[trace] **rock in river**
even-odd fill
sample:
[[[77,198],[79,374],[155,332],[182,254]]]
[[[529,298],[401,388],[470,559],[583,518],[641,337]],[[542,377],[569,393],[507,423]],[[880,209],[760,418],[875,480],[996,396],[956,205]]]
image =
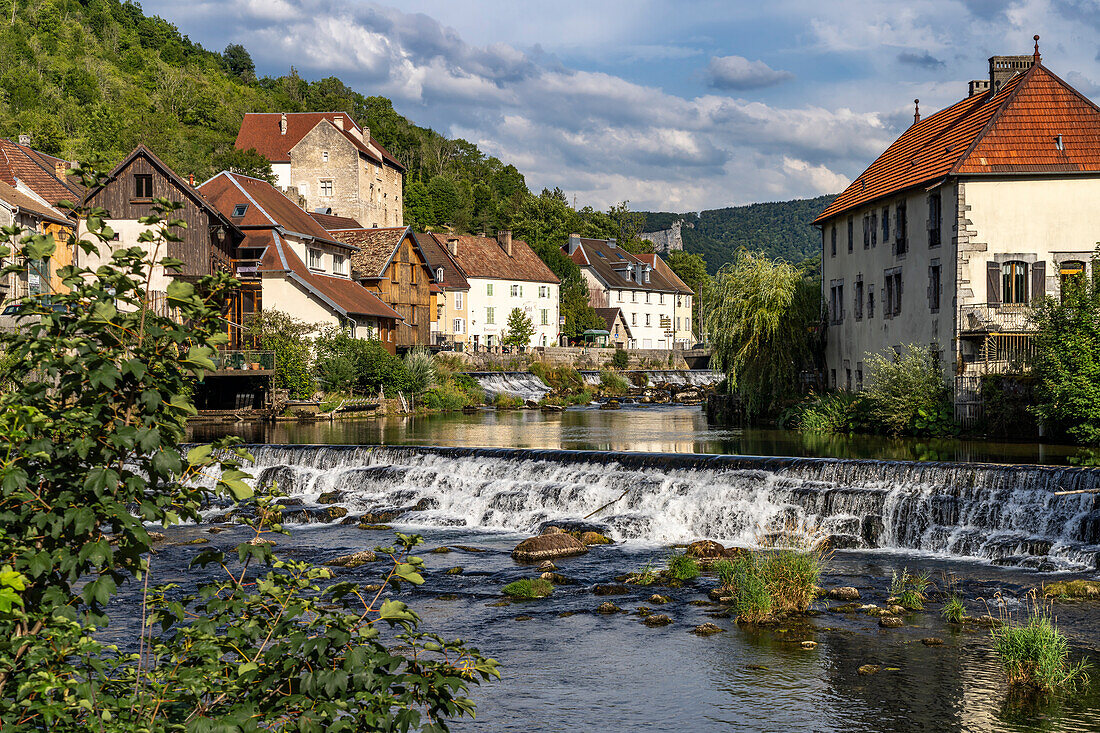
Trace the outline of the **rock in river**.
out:
[[[375,554],[369,550],[338,557],[324,564],[331,566],[349,568],[355,568],[367,563],[374,562],[376,558]]]
[[[512,552],[513,559],[525,562],[533,562],[588,553],[587,547],[573,536],[563,533],[541,535],[529,538],[519,543]]]
[[[652,614],[645,617],[642,622],[647,626],[656,627],[668,625],[672,623],[672,621],[667,615],[661,614]]]
[[[718,633],[724,632],[726,630],[714,624],[708,622],[693,628],[691,633],[701,636],[707,636]]]
[[[894,616],[882,616],[879,620],[879,626],[886,628],[898,628],[903,626],[903,621],[900,617]]]
[[[854,587],[846,586],[848,587],[839,587],[830,589],[826,594],[828,598],[843,601],[854,601],[860,598],[859,590]]]
[[[876,665],[870,664],[866,664],[858,667],[858,674],[862,676],[867,676],[876,674],[880,668]]]

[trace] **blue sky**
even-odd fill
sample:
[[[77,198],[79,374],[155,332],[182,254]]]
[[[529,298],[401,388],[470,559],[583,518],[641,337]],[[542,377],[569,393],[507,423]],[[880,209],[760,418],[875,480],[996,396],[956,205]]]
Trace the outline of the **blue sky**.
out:
[[[397,109],[415,122],[476,143],[485,151],[518,166],[533,190],[558,186],[583,204],[601,207],[626,199],[637,209],[686,211],[835,192],[843,188],[912,121],[913,98],[921,98],[921,112],[927,115],[965,96],[967,80],[986,76],[986,60],[990,55],[1030,53],[1032,35],[1039,32],[1045,65],[1090,96],[1100,98],[1100,0],[912,0],[908,2],[785,0],[722,3],[715,0],[559,0],[553,3],[516,0],[403,0],[400,5],[344,0],[145,0],[145,11],[165,17],[209,49],[239,41],[249,49],[261,74],[279,75],[295,66],[306,79],[335,75],[363,93],[389,96]]]

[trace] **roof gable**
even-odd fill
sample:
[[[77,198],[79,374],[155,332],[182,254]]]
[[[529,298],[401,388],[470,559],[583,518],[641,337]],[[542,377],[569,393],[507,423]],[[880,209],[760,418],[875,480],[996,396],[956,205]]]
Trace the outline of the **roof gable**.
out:
[[[361,228],[349,230],[338,230],[333,232],[333,236],[355,249],[351,257],[352,269],[356,277],[365,278],[373,278],[382,277],[392,261],[402,243],[407,239],[411,240],[414,248],[418,253],[423,264],[427,266],[426,259],[408,227],[390,227],[388,228]]]
[[[446,288],[458,290],[468,290],[470,286],[462,270],[451,257],[443,244],[430,234],[424,233],[412,233],[425,257],[432,272],[434,281]],[[438,277],[440,269],[443,273],[443,278]]]
[[[674,282],[665,277],[662,270],[653,264],[619,246],[612,246],[609,241],[585,238],[581,238],[578,246],[570,257],[578,266],[588,269],[605,287],[613,289],[646,290],[657,292],[692,292],[680,282]],[[629,276],[630,270],[639,266],[649,268],[650,280],[639,282]],[[562,251],[567,252],[567,244]]]
[[[55,163],[62,161],[6,139],[0,139],[0,181],[14,186],[17,179],[26,187],[51,205],[55,205],[63,199],[75,203],[81,200],[84,194],[83,188],[71,177],[60,177],[56,175]]]
[[[287,129],[284,135],[280,129],[283,113],[261,113],[251,112],[244,115],[235,144],[238,149],[255,149],[273,163],[290,163],[291,150],[317,125],[327,121],[358,149],[360,153],[379,163],[384,160],[392,166],[404,171],[405,167],[376,140],[361,128],[347,112],[312,112],[286,113]],[[341,125],[334,121],[341,117]]]

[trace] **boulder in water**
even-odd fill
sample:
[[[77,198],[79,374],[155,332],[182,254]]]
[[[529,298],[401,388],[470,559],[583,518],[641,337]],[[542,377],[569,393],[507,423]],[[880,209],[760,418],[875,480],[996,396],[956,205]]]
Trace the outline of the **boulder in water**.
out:
[[[325,505],[338,503],[344,500],[344,492],[340,491],[327,491],[322,493],[318,496],[317,503],[320,504]]]
[[[726,630],[714,624],[708,622],[697,626],[692,629],[691,633],[701,636],[707,636],[723,632]]]
[[[554,534],[545,534],[529,538],[519,543],[512,552],[513,559],[523,562],[532,562],[584,554],[588,551],[586,546],[574,537],[563,532]]]
[[[894,616],[882,616],[879,620],[879,626],[886,628],[898,628],[903,626],[903,621],[900,617]]]
[[[375,553],[371,551],[362,551],[360,552],[337,557],[332,560],[324,563],[329,566],[348,568],[353,568],[376,561]]]
[[[537,567],[540,572],[553,572],[557,569],[553,562],[548,560],[543,562]]]
[[[594,589],[594,594],[598,596],[618,595],[630,593],[630,588],[624,585],[618,584],[597,584]]]
[[[834,600],[847,601],[857,601],[860,597],[859,591],[854,587],[847,586],[845,587],[839,587],[830,589],[827,593],[827,597]]]
[[[1043,585],[1043,595],[1050,598],[1091,599],[1100,599],[1100,581],[1090,580],[1071,580],[1069,581],[1058,581]]]
[[[589,531],[581,533],[579,536],[575,535],[585,546],[594,545],[603,545],[612,544],[612,541],[608,537],[598,532]]]
[[[661,614],[650,614],[643,619],[642,623],[650,627],[658,627],[668,625],[672,623],[672,620],[667,615]]]
[[[699,540],[688,545],[684,552],[687,556],[699,559],[716,559],[724,557],[726,552],[726,548],[718,542],[711,540]]]
[[[857,671],[859,675],[864,676],[874,675],[879,672],[879,666],[871,664],[866,664],[859,667]]]
[[[604,614],[612,614],[620,612],[621,609],[613,603],[608,601],[601,604],[597,609],[597,613]]]

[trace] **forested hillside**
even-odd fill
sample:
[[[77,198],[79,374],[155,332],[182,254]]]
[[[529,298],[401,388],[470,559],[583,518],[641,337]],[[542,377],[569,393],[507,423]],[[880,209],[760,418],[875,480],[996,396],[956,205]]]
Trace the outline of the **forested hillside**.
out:
[[[820,247],[820,234],[811,225],[812,220],[831,203],[835,196],[829,195],[815,198],[756,204],[682,214],[663,212],[646,212],[645,232],[666,229],[677,219],[683,219],[682,237],[686,251],[702,255],[706,260],[709,272],[714,273],[722,264],[732,261],[736,252],[742,248],[764,252],[770,257],[783,259],[796,264],[818,254]]]

